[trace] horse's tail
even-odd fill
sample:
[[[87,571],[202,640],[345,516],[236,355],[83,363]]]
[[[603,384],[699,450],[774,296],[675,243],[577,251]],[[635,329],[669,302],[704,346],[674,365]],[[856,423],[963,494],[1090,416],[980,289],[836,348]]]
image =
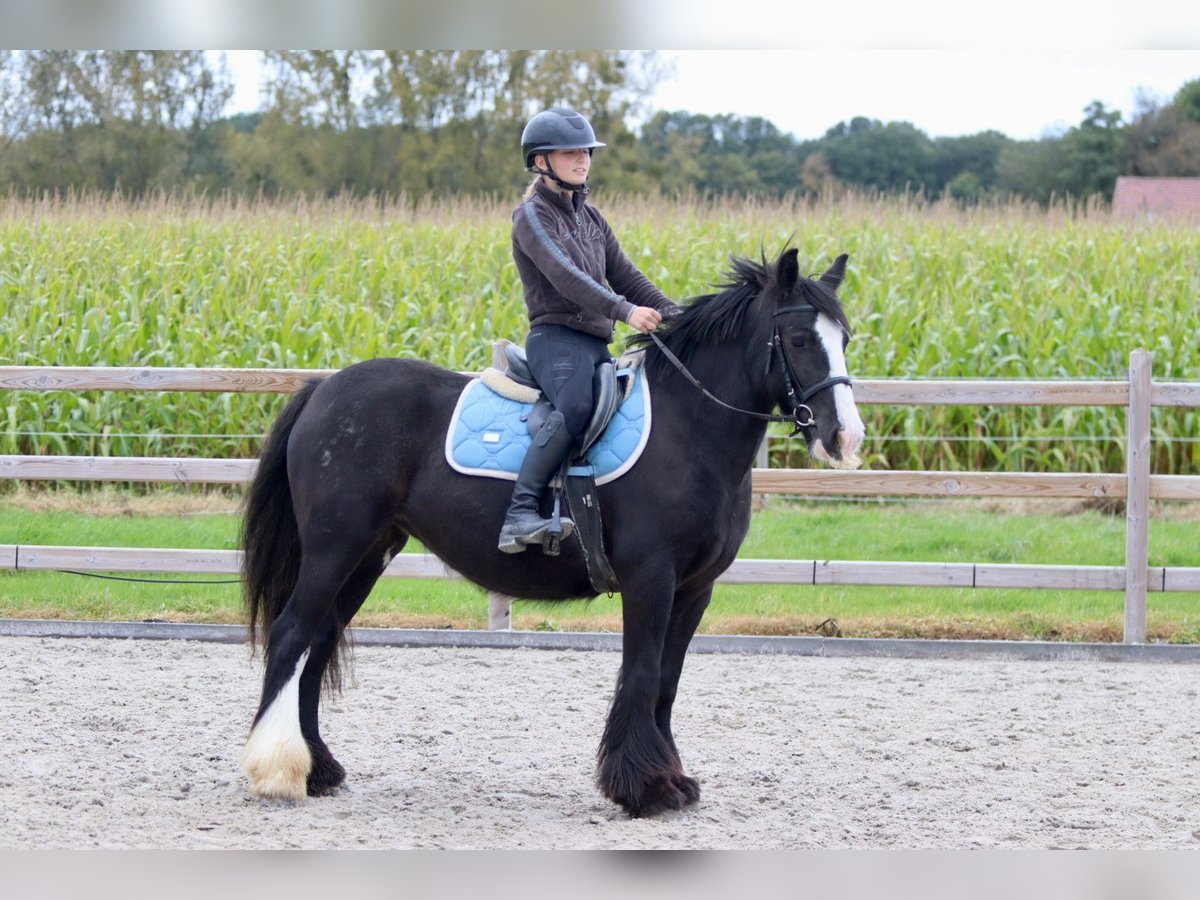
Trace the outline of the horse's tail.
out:
[[[257,640],[260,622],[263,630],[262,641],[266,643],[266,631],[283,609],[296,585],[301,559],[299,532],[294,513],[291,492],[287,477],[287,446],[290,433],[320,380],[312,378],[301,388],[278,416],[260,453],[258,467],[246,498],[240,541],[243,554],[241,568],[244,598],[252,641]]]

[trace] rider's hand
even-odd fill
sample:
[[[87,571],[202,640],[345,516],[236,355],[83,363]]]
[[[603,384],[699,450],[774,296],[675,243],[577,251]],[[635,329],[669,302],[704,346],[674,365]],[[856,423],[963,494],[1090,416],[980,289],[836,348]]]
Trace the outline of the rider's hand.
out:
[[[650,307],[643,307],[639,306],[634,309],[628,320],[628,324],[643,333],[648,333],[656,329],[662,320],[661,314],[656,310]]]

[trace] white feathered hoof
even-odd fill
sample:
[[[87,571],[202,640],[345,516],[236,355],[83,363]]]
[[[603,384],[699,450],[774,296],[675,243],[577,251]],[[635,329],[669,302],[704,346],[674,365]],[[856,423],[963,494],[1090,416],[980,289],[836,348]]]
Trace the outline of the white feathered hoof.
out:
[[[242,766],[249,779],[251,793],[265,799],[301,800],[306,797],[307,777],[312,768],[312,754],[302,734],[299,721],[299,679],[308,655],[307,650],[298,661],[294,674],[253,727],[242,754]]]
[[[307,779],[312,766],[312,759],[307,743],[301,738],[281,743],[262,736],[261,722],[252,731],[243,751],[242,764],[249,780],[251,793],[263,799],[300,800],[306,797]]]

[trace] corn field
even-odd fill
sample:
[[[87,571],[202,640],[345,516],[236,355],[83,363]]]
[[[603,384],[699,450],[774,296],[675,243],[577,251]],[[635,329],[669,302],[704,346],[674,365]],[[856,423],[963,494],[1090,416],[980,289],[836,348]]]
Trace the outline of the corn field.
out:
[[[490,342],[502,337],[522,342],[528,325],[509,242],[509,214],[516,199],[259,201],[163,197],[137,202],[102,197],[11,198],[0,200],[0,365],[145,366],[336,368],[377,356],[413,356],[459,370],[479,370],[490,361]],[[1116,224],[1101,207],[1057,205],[1048,210],[1017,204],[964,210],[911,197],[852,196],[820,202],[596,197],[633,261],[672,298],[706,293],[721,279],[730,255],[773,256],[790,241],[814,274],[841,252],[850,253],[850,273],[841,293],[856,332],[848,355],[857,377],[1121,379],[1133,348],[1152,350],[1156,380],[1200,380],[1200,231],[1183,226]],[[2,395],[2,453],[251,457],[285,398],[270,395],[10,392]],[[872,467],[1053,471],[1122,471],[1124,411],[1094,408],[864,407]],[[1181,475],[1200,472],[1200,426],[1195,409],[1154,411],[1154,471]],[[799,442],[772,440],[773,465],[808,466]]]

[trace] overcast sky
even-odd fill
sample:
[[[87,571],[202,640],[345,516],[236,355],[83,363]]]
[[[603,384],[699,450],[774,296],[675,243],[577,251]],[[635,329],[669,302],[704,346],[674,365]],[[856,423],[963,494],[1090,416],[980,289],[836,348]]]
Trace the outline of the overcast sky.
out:
[[[1187,81],[1200,78],[1200,49],[1191,50],[903,49],[876,50],[851,48],[839,50],[787,49],[658,51],[671,71],[650,100],[651,110],[684,110],[695,113],[761,116],[801,139],[818,137],[838,122],[859,115],[886,121],[907,121],[934,137],[971,134],[993,128],[1017,139],[1033,139],[1080,123],[1085,105],[1096,99],[1132,118],[1139,90],[1165,103]],[[258,108],[260,72],[256,51],[231,51],[226,55],[238,88],[229,111],[251,111]]]
[[[1200,79],[1200,50],[1152,51],[1112,50],[1057,51],[1053,50],[856,50],[832,51],[799,50],[695,51],[664,55],[675,59],[676,74],[660,86],[652,101],[655,107],[711,114],[727,112],[761,116],[800,138],[820,137],[830,126],[858,115],[885,121],[908,121],[932,136],[960,135],[995,129],[1017,139],[1030,139],[1081,122],[1084,107],[1095,99],[1131,118],[1139,89],[1167,101],[1185,81]]]

